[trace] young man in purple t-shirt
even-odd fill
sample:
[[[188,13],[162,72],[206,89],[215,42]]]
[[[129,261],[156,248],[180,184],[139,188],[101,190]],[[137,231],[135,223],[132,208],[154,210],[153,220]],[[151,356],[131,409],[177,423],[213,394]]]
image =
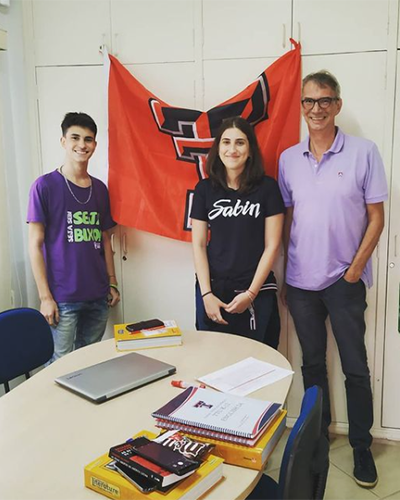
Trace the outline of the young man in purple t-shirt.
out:
[[[65,151],[65,160],[63,165],[54,171],[38,178],[31,187],[27,220],[29,224],[29,251],[32,268],[41,303],[40,310],[52,328],[55,348],[52,361],[78,348],[101,340],[106,327],[109,307],[117,304],[120,299],[116,279],[109,232],[115,224],[111,217],[108,190],[102,182],[88,174],[88,163],[96,148],[97,126],[91,117],[84,113],[67,113],[61,125],[62,131],[61,144]]]
[[[384,226],[384,202],[388,195],[384,167],[376,145],[369,140],[346,135],[335,126],[335,118],[341,110],[340,86],[335,77],[325,70],[304,77],[302,89],[302,113],[308,127],[309,135],[306,140],[281,154],[279,169],[279,183],[287,211],[284,232],[286,256],[286,300],[296,328],[303,354],[302,372],[305,388],[318,384],[323,389],[323,404],[322,429],[327,436],[331,417],[326,364],[327,335],[325,321],[329,316],[344,371],[349,425],[349,439],[354,455],[354,479],[362,487],[373,487],[378,481],[377,473],[370,447],[372,442],[373,407],[371,386],[364,338],[365,332],[366,286],[372,286],[371,257]]]

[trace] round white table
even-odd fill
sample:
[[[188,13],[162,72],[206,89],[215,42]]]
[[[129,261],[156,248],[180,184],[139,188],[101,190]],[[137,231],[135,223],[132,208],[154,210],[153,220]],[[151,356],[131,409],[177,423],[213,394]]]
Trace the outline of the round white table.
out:
[[[5,500],[60,500],[101,499],[98,494],[84,487],[83,474],[84,466],[107,451],[113,445],[120,443],[143,429],[157,431],[151,413],[171,399],[181,390],[171,386],[170,382],[173,378],[195,383],[196,378],[251,356],[291,370],[289,362],[278,352],[258,342],[234,335],[206,332],[194,332],[184,331],[182,346],[141,350],[142,354],[162,360],[177,367],[177,374],[124,394],[98,406],[58,386],[53,380],[58,376],[121,355],[116,352],[113,340],[104,341],[73,352],[44,369],[0,399],[0,499]],[[207,500],[225,500],[245,498],[257,482],[260,472],[224,464],[224,479],[207,494]],[[292,381],[290,376],[251,394],[252,397],[284,403]]]

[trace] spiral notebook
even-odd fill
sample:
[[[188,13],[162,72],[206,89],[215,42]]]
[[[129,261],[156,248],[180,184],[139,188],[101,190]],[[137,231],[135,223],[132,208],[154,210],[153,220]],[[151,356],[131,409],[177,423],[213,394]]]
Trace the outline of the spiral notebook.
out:
[[[246,397],[235,396],[197,387],[190,387],[152,414],[158,421],[158,425],[162,426],[162,422],[171,422],[214,432],[250,439],[257,438],[274,418],[282,406],[279,404]]]

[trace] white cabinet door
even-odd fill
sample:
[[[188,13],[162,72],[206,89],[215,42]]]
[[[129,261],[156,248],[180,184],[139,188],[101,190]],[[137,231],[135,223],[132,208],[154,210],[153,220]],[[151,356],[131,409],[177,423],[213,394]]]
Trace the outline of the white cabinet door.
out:
[[[389,0],[293,0],[293,37],[301,42],[303,54],[317,54],[344,53],[387,49],[387,34],[389,18]]]
[[[129,228],[121,227],[122,239],[122,251],[123,255],[122,270],[123,281],[122,285],[124,317],[124,322],[132,322],[147,319],[158,318],[162,320],[169,319],[174,319],[182,329],[193,330],[195,322],[194,301],[194,295],[195,277],[191,247],[190,243],[178,241]]]
[[[204,59],[213,59],[251,58],[281,55],[290,48],[291,18],[291,0],[203,0],[203,11]]]
[[[111,0],[112,38],[112,51],[123,64],[186,61],[194,61],[194,0]]]
[[[66,113],[72,111],[84,112],[92,116],[98,127],[97,148],[90,162],[89,172],[106,182],[108,170],[107,163],[107,150],[106,95],[105,91],[106,85],[105,75],[101,66],[79,67],[45,67],[36,69],[36,74],[38,93],[38,106],[40,133],[40,142],[42,158],[42,172],[46,173],[57,168],[62,164],[64,157],[64,151],[60,144],[61,130],[60,125]],[[81,89],[84,81],[84,90]]]
[[[400,227],[398,215],[400,211],[400,174],[398,166],[400,161],[400,55],[398,51],[397,74],[396,103],[392,178],[391,187],[389,234],[388,275],[386,321],[386,329],[384,357],[382,426],[400,429],[400,402],[398,381],[400,372]]]
[[[303,56],[303,76],[323,68],[328,69],[337,77],[342,89],[343,107],[341,112],[337,119],[337,123],[347,134],[365,137],[374,141],[382,152],[385,128],[385,93],[386,52],[320,56]],[[347,422],[346,402],[343,377],[337,348],[329,327],[328,348],[327,360],[331,395],[332,415],[333,422],[340,425]],[[293,383],[293,387],[289,394],[288,403],[289,416],[295,417],[299,412],[302,390],[301,363],[301,350],[295,332],[293,322],[289,318],[288,347],[289,359],[296,374]],[[382,341],[383,331],[375,331],[377,285],[368,290],[367,297],[368,307],[366,313],[366,321],[367,327],[366,340],[371,378],[374,382],[374,370],[375,342]],[[377,260],[375,253],[373,257],[374,275],[374,281],[376,284]],[[307,133],[305,126],[302,122],[302,139]],[[354,81],[359,81],[360,85],[354,85]],[[387,172],[390,165],[386,165]]]
[[[32,4],[35,59],[35,66],[86,64],[101,64],[101,57],[99,53],[99,47],[103,44],[109,44],[110,34],[109,0],[34,0]]]

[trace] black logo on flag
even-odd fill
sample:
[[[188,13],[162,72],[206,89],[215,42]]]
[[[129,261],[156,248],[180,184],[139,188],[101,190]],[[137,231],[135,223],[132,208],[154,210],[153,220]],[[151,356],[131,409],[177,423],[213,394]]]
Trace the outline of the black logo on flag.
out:
[[[199,180],[205,179],[205,163],[207,154],[211,147],[218,128],[225,119],[237,116],[243,116],[253,127],[260,122],[268,119],[268,105],[270,98],[268,83],[265,73],[259,76],[257,84],[251,97],[247,99],[224,105],[218,106],[206,112],[181,108],[176,108],[163,106],[157,99],[151,98],[149,104],[155,121],[160,132],[170,135],[176,155],[176,160],[195,165]],[[193,190],[188,190],[186,200],[184,230],[191,230],[189,217],[193,194]]]

